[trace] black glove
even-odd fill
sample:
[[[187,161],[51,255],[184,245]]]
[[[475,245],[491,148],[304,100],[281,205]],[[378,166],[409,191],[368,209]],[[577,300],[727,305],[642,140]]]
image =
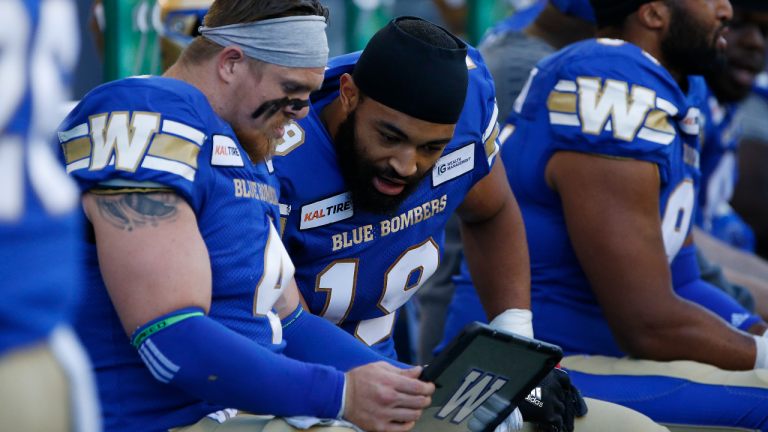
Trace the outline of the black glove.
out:
[[[583,417],[587,412],[587,407],[579,390],[571,384],[570,378],[566,372],[555,368],[526,398],[519,406],[524,421],[534,423],[538,428],[548,432],[559,432],[563,430],[570,432],[574,432],[574,417]]]

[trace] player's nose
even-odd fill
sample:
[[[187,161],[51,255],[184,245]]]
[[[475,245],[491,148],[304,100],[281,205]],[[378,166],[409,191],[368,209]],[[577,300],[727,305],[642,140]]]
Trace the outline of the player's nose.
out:
[[[308,115],[309,111],[309,107],[305,107],[299,110],[294,110],[291,105],[289,105],[283,109],[283,113],[286,118],[292,120],[298,120],[302,119]]]
[[[718,20],[726,22],[730,21],[733,17],[733,9],[731,4],[729,0],[716,0],[716,16]]]
[[[750,23],[742,30],[742,35],[738,43],[743,47],[762,56],[768,47],[768,42],[766,39],[766,35],[758,25]],[[760,62],[764,64],[764,60]]]
[[[418,169],[416,149],[409,146],[402,146],[398,151],[394,157],[390,158],[390,164],[401,177],[408,177],[416,174]]]

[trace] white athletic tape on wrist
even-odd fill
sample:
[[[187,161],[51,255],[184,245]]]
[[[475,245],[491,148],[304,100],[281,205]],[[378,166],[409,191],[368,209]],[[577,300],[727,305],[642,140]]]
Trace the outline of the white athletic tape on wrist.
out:
[[[523,418],[521,413],[517,407],[510,416],[508,420],[509,425],[516,431],[520,431],[523,427]]]
[[[534,338],[532,323],[532,313],[530,310],[510,309],[497,316],[490,324],[491,327],[494,327],[504,331],[517,334],[529,338]]]
[[[345,372],[344,377],[343,392],[342,396],[341,407],[339,413],[336,418],[338,419],[342,419],[344,414],[347,390],[347,377]]]
[[[757,336],[753,336],[756,343],[757,353],[755,365],[754,369],[768,369],[768,337],[765,333],[762,337]]]

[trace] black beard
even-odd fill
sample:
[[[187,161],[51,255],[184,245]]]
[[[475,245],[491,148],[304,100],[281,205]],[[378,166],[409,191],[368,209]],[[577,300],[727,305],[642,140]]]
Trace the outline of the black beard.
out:
[[[391,216],[395,214],[401,205],[416,189],[430,172],[430,169],[421,175],[402,177],[391,167],[383,169],[369,162],[364,151],[360,151],[356,145],[356,111],[352,111],[340,125],[338,130],[334,137],[334,143],[341,172],[347,187],[352,196],[354,208],[357,211]],[[377,175],[407,182],[402,192],[394,196],[381,193],[373,186],[373,179]]]
[[[710,36],[705,30],[673,1],[671,5],[672,11],[669,31],[667,36],[661,43],[661,51],[670,68],[686,75],[703,75],[717,73],[723,70],[727,64],[727,58],[724,52],[717,49],[716,44],[721,33],[719,28],[714,36]],[[724,22],[721,27],[726,27]]]

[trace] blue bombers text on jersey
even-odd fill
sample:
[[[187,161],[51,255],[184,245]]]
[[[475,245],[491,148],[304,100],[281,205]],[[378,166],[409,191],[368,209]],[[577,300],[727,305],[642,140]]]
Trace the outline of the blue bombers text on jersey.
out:
[[[352,71],[360,53],[330,59],[323,88],[315,99],[306,118],[289,126],[273,160],[276,174],[280,179],[282,204],[285,214],[283,240],[296,266],[296,281],[312,313],[322,316],[384,355],[392,358],[396,356],[391,336],[398,310],[437,269],[443,252],[445,223],[470,189],[489,172],[500,146],[493,82],[479,53],[470,47],[467,59],[469,82],[467,99],[453,138],[427,178],[402,204],[394,217],[361,212],[354,209],[340,170],[333,142],[317,116],[321,109],[337,97],[340,76]]]
[[[125,79],[103,85],[88,94],[66,119],[60,129],[61,157],[83,192],[118,193],[172,191],[185,200],[195,212],[199,229],[210,256],[213,286],[210,317],[276,353],[283,351],[280,322],[272,309],[273,304],[282,294],[291,278],[283,273],[282,257],[284,253],[277,230],[271,221],[279,221],[278,185],[264,163],[253,164],[244,152],[230,126],[215,114],[203,93],[187,83],[169,78],[147,77]],[[77,328],[93,359],[104,409],[106,431],[158,430],[193,424],[208,414],[222,409],[160,382],[153,377],[126,336],[102,280],[94,244],[87,244],[86,301],[78,312]]]
[[[741,139],[743,130],[739,103],[721,104],[709,87],[707,97],[702,107],[702,119],[703,127],[701,153],[701,187],[698,193],[698,204],[695,217],[695,223],[706,232],[734,247],[750,252],[754,252],[756,239],[752,230],[729,205],[738,177],[738,146]]]
[[[77,189],[55,157],[51,145],[59,116],[59,109],[68,96],[71,74],[77,62],[79,42],[76,7],[72,2],[64,0],[11,0],[0,3],[0,47],[0,147],[0,291],[4,295],[0,307],[0,357],[13,348],[40,342],[47,338],[55,326],[69,321],[79,293],[79,241],[82,222],[76,210],[79,196]]]

